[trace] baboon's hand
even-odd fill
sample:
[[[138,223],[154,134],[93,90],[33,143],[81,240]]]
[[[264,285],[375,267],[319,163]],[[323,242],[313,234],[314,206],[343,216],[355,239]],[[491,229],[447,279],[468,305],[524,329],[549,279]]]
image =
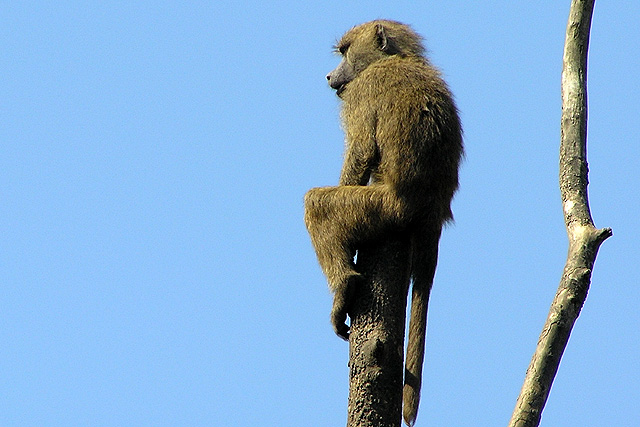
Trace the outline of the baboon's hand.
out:
[[[343,286],[339,287],[334,296],[334,300],[331,315],[331,320],[334,330],[337,335],[345,340],[349,340],[349,331],[350,327],[346,324],[347,315],[351,314],[350,313],[357,288],[364,278],[359,274],[355,274],[348,277]]]

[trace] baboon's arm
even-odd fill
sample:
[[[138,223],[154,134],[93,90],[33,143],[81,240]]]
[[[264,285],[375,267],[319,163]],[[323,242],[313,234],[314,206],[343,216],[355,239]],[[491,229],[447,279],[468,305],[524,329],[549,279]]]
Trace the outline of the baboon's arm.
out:
[[[372,169],[376,163],[376,149],[373,141],[368,141],[363,143],[357,142],[353,142],[349,143],[347,148],[339,182],[341,186],[353,185],[364,186],[368,184]]]

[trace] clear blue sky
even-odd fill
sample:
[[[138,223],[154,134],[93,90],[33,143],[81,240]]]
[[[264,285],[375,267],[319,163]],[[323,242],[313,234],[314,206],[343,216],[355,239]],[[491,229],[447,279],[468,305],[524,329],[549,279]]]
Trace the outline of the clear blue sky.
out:
[[[333,335],[328,319],[331,299],[304,227],[302,198],[307,188],[337,183],[344,140],[338,120],[339,102],[323,76],[338,64],[331,45],[351,25],[382,17],[408,22],[424,36],[433,62],[442,68],[461,109],[467,152],[454,209],[457,223],[445,231],[431,307],[421,408],[417,426],[502,426],[507,424],[564,264],[567,245],[557,184],[561,59],[569,1],[336,2],[7,2],[0,13],[0,332],[0,424],[4,426],[338,426],[346,424],[348,346]],[[615,234],[600,249],[588,299],[574,330],[543,416],[542,426],[637,426],[640,422],[640,251],[639,247],[640,119],[640,1],[596,2],[589,59],[589,152],[591,209],[598,227],[611,226]]]

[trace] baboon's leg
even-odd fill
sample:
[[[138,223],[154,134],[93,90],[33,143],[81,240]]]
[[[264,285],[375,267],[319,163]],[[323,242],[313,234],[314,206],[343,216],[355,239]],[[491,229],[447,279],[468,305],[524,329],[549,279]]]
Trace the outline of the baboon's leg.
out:
[[[306,223],[321,269],[327,278],[329,286],[332,292],[336,292],[347,277],[356,273],[354,267],[353,259],[355,252],[349,245],[346,234],[339,222],[325,216],[318,216],[313,214],[309,204],[307,204]]]
[[[312,240],[321,267],[326,276],[333,291],[349,276],[355,274],[353,259],[357,243],[373,238],[398,221],[400,204],[395,196],[383,185],[373,185],[369,186],[346,186],[313,188],[305,195],[305,222]]]
[[[348,336],[345,322],[354,291],[362,277],[355,269],[353,260],[357,243],[370,239],[383,232],[389,224],[397,223],[399,202],[384,185],[370,186],[345,186],[316,188],[309,191],[305,197],[305,221],[321,267],[327,277],[330,288],[335,294],[332,316],[332,322],[337,333],[344,338]]]

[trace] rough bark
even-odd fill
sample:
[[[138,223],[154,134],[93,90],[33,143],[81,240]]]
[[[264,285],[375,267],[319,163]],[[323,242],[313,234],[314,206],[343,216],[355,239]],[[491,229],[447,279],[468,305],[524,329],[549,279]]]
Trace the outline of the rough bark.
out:
[[[509,427],[537,427],[554,378],[573,326],[587,297],[592,271],[599,247],[603,241],[612,235],[611,228],[595,229],[591,215],[587,198],[588,169],[586,155],[587,111],[587,56],[590,25],[595,0],[573,0],[568,21],[563,61],[562,82],[562,102],[560,168],[559,179],[564,216],[569,242],[568,255],[560,283],[538,342],[537,347],[527,371],[523,386],[510,422]]]
[[[349,363],[350,371],[350,386],[348,408],[348,427],[399,427],[401,422],[403,375],[403,356],[406,302],[410,271],[409,258],[409,239],[405,236],[396,236],[380,242],[375,242],[358,251],[357,269],[366,277],[366,285],[357,291],[351,319]]]

